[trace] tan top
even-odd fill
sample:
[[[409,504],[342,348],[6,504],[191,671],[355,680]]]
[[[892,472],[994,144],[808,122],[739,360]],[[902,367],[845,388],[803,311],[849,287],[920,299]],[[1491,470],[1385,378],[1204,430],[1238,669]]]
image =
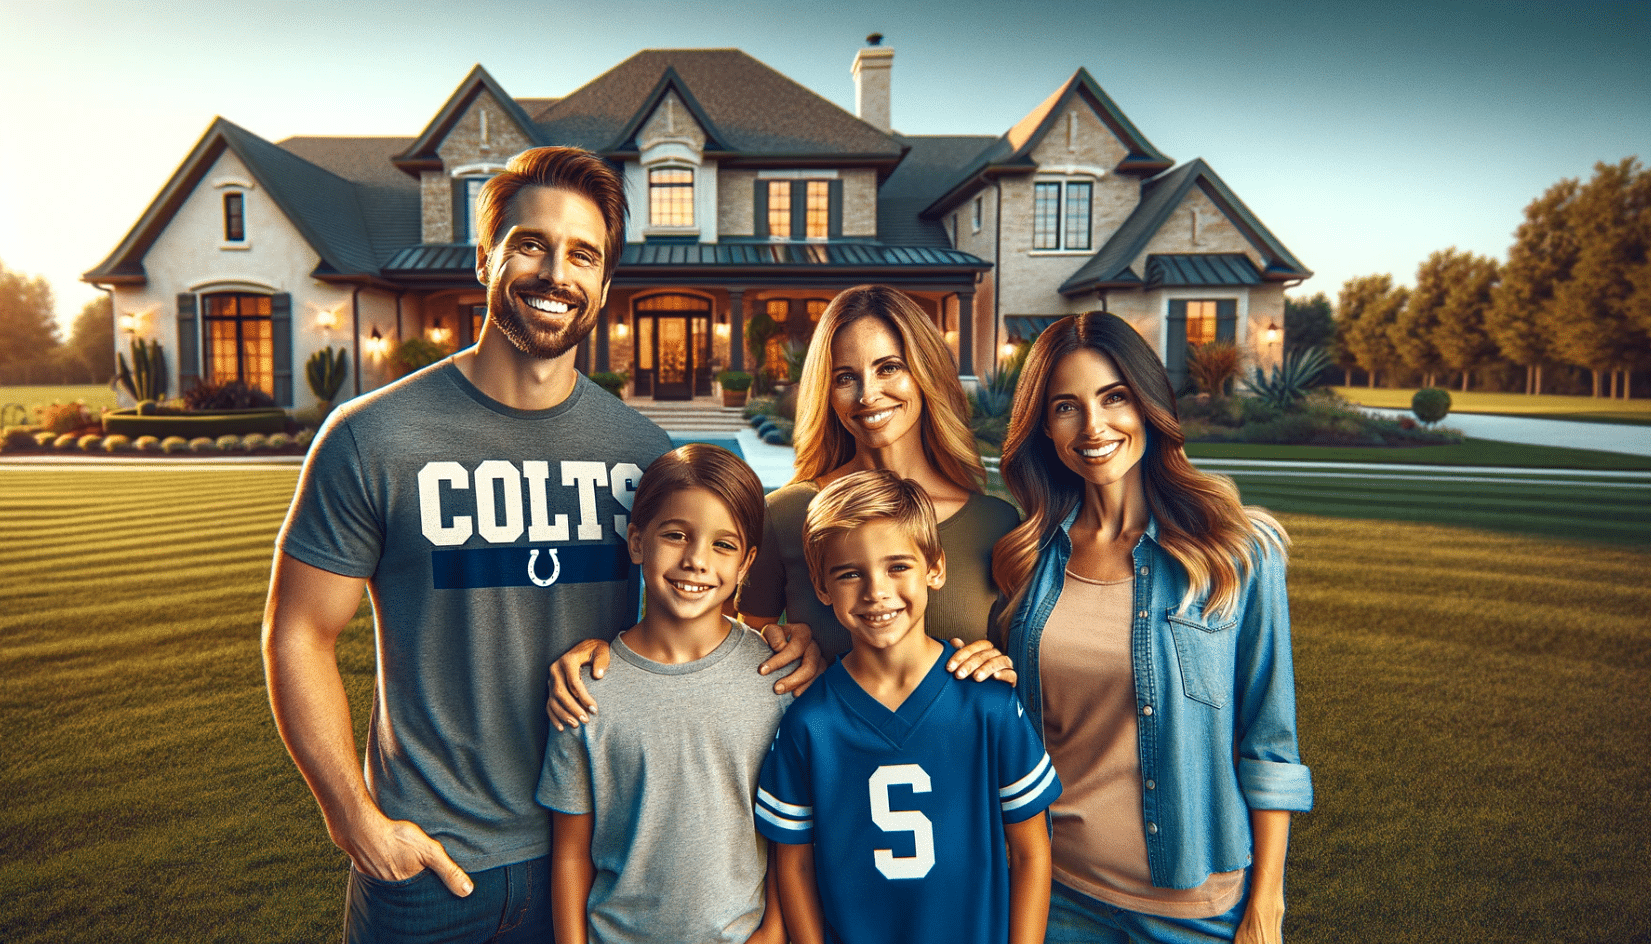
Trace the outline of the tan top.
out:
[[[1202,885],[1188,890],[1152,887],[1143,824],[1143,784],[1140,769],[1136,703],[1130,648],[1134,590],[1133,577],[1113,582],[1088,581],[1068,571],[1060,598],[1046,623],[1040,646],[1045,745],[1063,783],[1063,793],[1052,806],[1054,878],[1062,884],[1117,907],[1172,919],[1211,917],[1229,911],[1242,896],[1244,870],[1211,875]]]

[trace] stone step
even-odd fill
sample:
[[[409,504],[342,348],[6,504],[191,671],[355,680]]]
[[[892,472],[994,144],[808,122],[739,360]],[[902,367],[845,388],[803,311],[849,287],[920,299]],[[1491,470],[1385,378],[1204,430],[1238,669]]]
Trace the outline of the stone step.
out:
[[[645,402],[632,401],[631,405],[663,429],[670,431],[691,431],[736,432],[749,426],[738,409],[708,408],[657,408]]]

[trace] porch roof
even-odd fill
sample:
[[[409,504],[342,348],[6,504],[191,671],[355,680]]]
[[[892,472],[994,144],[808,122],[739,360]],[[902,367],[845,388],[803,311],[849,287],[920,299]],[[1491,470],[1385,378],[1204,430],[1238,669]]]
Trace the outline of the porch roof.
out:
[[[1146,266],[1148,288],[1185,286],[1190,287],[1244,285],[1259,285],[1264,281],[1259,271],[1250,259],[1242,253],[1222,253],[1218,254],[1153,254],[1148,256]]]

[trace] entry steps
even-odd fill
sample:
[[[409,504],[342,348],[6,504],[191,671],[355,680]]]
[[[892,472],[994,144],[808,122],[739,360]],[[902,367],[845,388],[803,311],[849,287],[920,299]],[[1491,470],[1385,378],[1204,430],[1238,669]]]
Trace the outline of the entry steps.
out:
[[[693,400],[677,401],[658,401],[647,398],[629,398],[624,402],[646,416],[667,432],[712,432],[735,433],[750,426],[739,407],[723,407],[719,400],[705,397]]]

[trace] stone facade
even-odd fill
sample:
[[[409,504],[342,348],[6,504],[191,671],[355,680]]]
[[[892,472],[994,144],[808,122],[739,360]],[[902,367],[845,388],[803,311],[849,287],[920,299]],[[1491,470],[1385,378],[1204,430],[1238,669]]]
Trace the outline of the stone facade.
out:
[[[876,171],[868,169],[846,169],[838,175],[842,181],[842,236],[875,238],[877,234],[877,192]]]
[[[436,150],[443,163],[443,171],[426,170],[421,173],[421,238],[424,243],[448,243],[461,241],[461,226],[455,226],[454,178],[460,174],[496,172],[503,169],[510,157],[534,145],[490,93],[484,91],[477,96],[455,123]]]
[[[724,169],[719,172],[717,216],[717,227],[720,234],[730,236],[754,236],[754,190],[758,172],[751,170],[738,170]]]

